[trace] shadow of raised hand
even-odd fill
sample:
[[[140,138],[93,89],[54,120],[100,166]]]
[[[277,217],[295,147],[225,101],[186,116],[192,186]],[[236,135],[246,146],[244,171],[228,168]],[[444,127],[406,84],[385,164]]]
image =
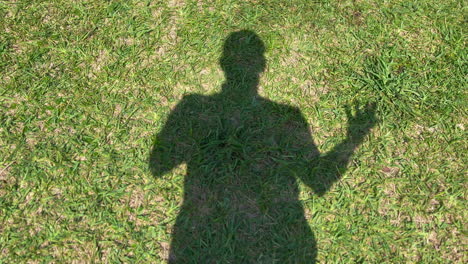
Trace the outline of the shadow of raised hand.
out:
[[[321,196],[325,194],[337,180],[339,180],[346,170],[351,157],[357,147],[362,143],[364,139],[369,133],[371,128],[377,124],[376,111],[376,104],[368,104],[364,107],[360,109],[358,105],[354,105],[354,115],[349,106],[344,107],[348,120],[347,136],[345,140],[338,144],[330,151],[322,155],[312,163],[312,175],[303,178],[303,181],[312,188],[317,195]]]
[[[360,109],[357,104],[354,106],[355,114],[353,115],[351,110],[349,106],[345,106],[345,111],[347,116],[348,122],[347,139],[350,143],[359,144],[363,139],[369,132],[372,127],[378,122],[375,116],[376,110],[376,106],[375,102],[370,104],[367,104],[364,108]],[[357,145],[353,146],[357,148]]]

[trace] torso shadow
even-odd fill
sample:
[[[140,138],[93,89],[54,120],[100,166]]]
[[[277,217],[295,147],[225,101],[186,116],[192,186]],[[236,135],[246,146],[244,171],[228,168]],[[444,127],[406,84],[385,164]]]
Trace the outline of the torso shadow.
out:
[[[185,97],[171,114],[164,129],[159,135],[152,156],[152,167],[154,172],[159,174],[170,169],[180,162],[187,162],[187,174],[184,185],[184,201],[174,227],[170,262],[175,263],[262,263],[282,263],[286,262],[309,263],[314,262],[316,254],[315,239],[304,216],[304,211],[298,197],[298,186],[296,177],[303,173],[310,161],[318,152],[311,139],[307,124],[298,109],[277,103],[258,97],[242,104],[231,101],[220,94],[213,96],[191,95]]]

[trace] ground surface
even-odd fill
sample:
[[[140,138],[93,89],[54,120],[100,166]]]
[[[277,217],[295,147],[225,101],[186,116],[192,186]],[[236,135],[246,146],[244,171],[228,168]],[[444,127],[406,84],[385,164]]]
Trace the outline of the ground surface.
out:
[[[376,103],[379,122],[356,151],[346,173],[324,196],[318,196],[301,183],[299,197],[308,223],[317,238],[318,261],[322,263],[466,263],[466,89],[466,9],[462,1],[307,1],[111,1],[19,1],[0,1],[0,263],[129,262],[147,263],[162,262],[168,258],[172,229],[182,204],[184,165],[156,179],[149,170],[148,161],[155,135],[161,130],[168,115],[184,95],[192,93],[211,95],[219,92],[224,77],[218,63],[225,38],[234,31],[248,29],[257,33],[265,43],[267,64],[260,83],[260,95],[272,101],[300,108],[311,129],[319,151],[327,152],[343,139],[347,131],[345,105]]]

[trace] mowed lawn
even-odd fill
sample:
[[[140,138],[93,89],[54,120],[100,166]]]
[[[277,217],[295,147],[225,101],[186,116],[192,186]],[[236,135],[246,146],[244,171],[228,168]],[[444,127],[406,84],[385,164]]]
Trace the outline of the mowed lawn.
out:
[[[467,97],[466,2],[453,0],[387,1],[346,0],[194,1],[187,0],[151,1],[60,1],[0,0],[0,263],[158,263],[168,261],[173,227],[182,204],[186,169],[184,163],[160,178],[150,172],[149,157],[157,134],[178,102],[187,94],[213,95],[220,92],[224,76],[219,64],[225,39],[233,32],[246,29],[256,33],[264,41],[267,64],[260,81],[259,94],[264,98],[300,109],[309,126],[316,145],[322,153],[328,151],[345,138],[348,129],[345,106],[375,104],[378,121],[355,152],[342,178],[322,197],[300,182],[300,200],[308,223],[317,238],[318,263],[467,263],[467,256],[466,155]]]

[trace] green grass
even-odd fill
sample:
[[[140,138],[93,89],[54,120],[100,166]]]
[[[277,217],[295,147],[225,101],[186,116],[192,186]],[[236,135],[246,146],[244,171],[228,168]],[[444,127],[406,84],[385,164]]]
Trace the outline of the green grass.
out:
[[[224,77],[219,65],[225,39],[233,32],[243,29],[255,31],[265,43],[267,65],[260,81],[259,94],[269,100],[298,108],[310,126],[315,143],[321,152],[330,151],[345,138],[347,129],[346,105],[376,103],[379,122],[356,150],[346,171],[325,195],[319,196],[301,181],[299,197],[307,220],[317,240],[318,263],[466,263],[466,131],[466,89],[467,84],[466,9],[463,1],[311,1],[305,0],[277,1],[21,1],[0,1],[0,263],[128,262],[143,263],[164,262],[168,257],[172,231],[181,208],[186,167],[182,165],[160,177],[153,177],[148,162],[155,139],[171,112],[183,96],[195,93],[210,96],[220,92]]]

